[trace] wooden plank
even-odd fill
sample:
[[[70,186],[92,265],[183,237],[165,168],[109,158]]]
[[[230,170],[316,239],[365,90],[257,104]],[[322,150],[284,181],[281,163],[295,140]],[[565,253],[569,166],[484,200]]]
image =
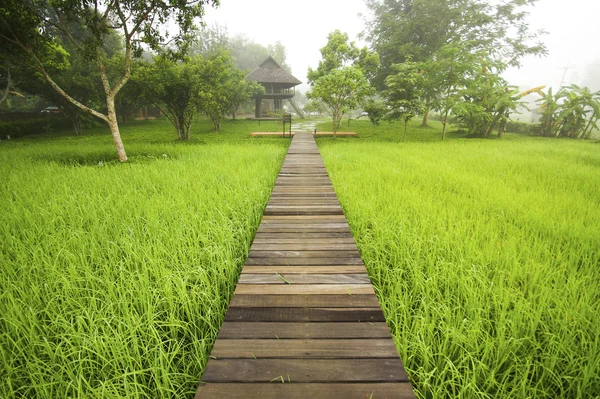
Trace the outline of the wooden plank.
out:
[[[310,232],[324,232],[328,233],[337,232],[350,232],[349,227],[341,225],[337,227],[330,227],[328,228],[324,226],[314,225],[295,225],[291,224],[289,225],[277,225],[279,226],[263,225],[259,226],[258,233],[263,233],[261,232],[270,233],[282,233],[289,232],[293,233]]]
[[[346,308],[379,307],[380,305],[375,295],[277,295],[253,295],[235,294],[230,303],[230,308],[237,307],[327,307]]]
[[[290,274],[298,273],[307,274],[313,273],[320,274],[338,274],[342,273],[347,274],[361,274],[366,273],[366,268],[362,266],[333,265],[325,266],[296,266],[292,267],[288,266],[255,266],[247,265],[242,269],[242,274],[263,274],[276,273],[283,274],[281,273]]]
[[[399,359],[344,359],[343,361],[335,359],[226,359],[222,360],[210,358],[202,380],[206,382],[264,382],[268,383],[282,376],[286,381],[301,382],[406,382],[409,380]]]
[[[300,250],[296,251],[288,250],[283,250],[279,251],[273,250],[250,250],[248,257],[251,258],[272,258],[276,257],[283,258],[353,258],[360,257],[359,251],[355,250],[354,251],[348,250]]]
[[[299,242],[293,243],[268,243],[254,242],[251,247],[251,250],[256,251],[330,251],[356,251],[356,245],[354,242],[346,243],[332,243],[327,240],[322,240],[321,243],[303,243]]]
[[[293,266],[308,266],[312,265],[316,266],[337,265],[363,265],[362,259],[360,257],[338,258],[312,258],[314,257],[306,258],[290,258],[274,257],[272,258],[263,257],[259,258],[247,258],[245,265],[267,266],[271,265],[276,266],[284,265]]]
[[[296,216],[292,215],[286,216],[281,216],[274,215],[270,216],[263,216],[262,221],[281,220],[298,220],[302,221],[307,220],[313,220],[317,222],[323,219],[334,219],[337,221],[346,222],[346,218],[342,215],[316,215],[308,217],[304,216]]]
[[[194,399],[246,399],[250,397],[265,399],[296,399],[317,398],[340,399],[414,399],[414,394],[409,382],[387,383],[354,383],[350,384],[344,383],[289,383],[284,384],[276,381],[272,383],[208,383],[200,385]]]
[[[271,245],[282,244],[300,244],[304,245],[315,244],[320,244],[325,242],[329,244],[350,244],[354,245],[353,249],[356,249],[356,245],[354,239],[350,237],[346,238],[330,238],[324,239],[303,237],[295,238],[281,238],[277,237],[267,238],[263,238],[260,236],[256,236],[253,242],[253,245],[260,244],[267,244]]]
[[[288,232],[257,232],[255,238],[264,239],[276,238],[291,239],[297,239],[310,238],[314,239],[327,238],[351,238],[353,237],[350,231],[346,231],[334,232],[323,231],[319,232],[319,231],[310,232],[312,231]]]
[[[235,307],[228,310],[225,317],[225,321],[242,321],[265,322],[367,322],[382,322],[386,320],[380,307],[368,308],[262,308],[251,308]]]
[[[299,339],[331,339],[374,338],[390,338],[389,328],[385,322],[328,322],[324,323],[306,322],[237,322],[227,321],[223,323],[218,336],[219,339],[244,339],[260,338]]]
[[[339,294],[343,295],[374,294],[373,288],[371,284],[351,284],[347,285],[339,284],[321,284],[307,285],[293,284],[287,285],[249,284],[239,284],[236,288],[236,294],[262,294],[266,295],[285,294],[323,295],[332,295]]]
[[[371,283],[367,274],[298,274],[277,274],[242,274],[237,284],[366,284]]]
[[[267,226],[281,226],[294,225],[292,226],[301,225],[316,226],[320,225],[333,226],[349,226],[343,215],[320,215],[306,216],[296,219],[297,216],[293,215],[279,215],[280,219],[263,219],[261,224]],[[269,217],[275,217],[274,215]]]
[[[351,358],[358,359],[363,358],[367,359],[380,358],[398,358],[398,353],[393,341],[389,339],[312,339],[308,340],[300,339],[273,339],[239,339],[217,340],[212,350],[211,355],[219,359],[260,359],[275,358],[280,359],[293,358],[302,359],[306,358],[319,359],[338,359]]]

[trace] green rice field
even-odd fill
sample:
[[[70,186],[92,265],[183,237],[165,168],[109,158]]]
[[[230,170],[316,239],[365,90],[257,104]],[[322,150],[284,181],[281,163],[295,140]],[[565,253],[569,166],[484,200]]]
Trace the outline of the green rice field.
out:
[[[194,125],[191,143],[178,143],[172,126],[162,120],[135,122],[121,127],[130,162],[118,164],[106,127],[94,128],[77,137],[66,131],[0,142],[0,394],[0,398],[192,398],[290,141],[282,138],[247,138],[250,131],[279,131],[279,124],[224,120],[221,133],[212,132],[208,120]],[[538,138],[507,134],[503,140],[466,138],[452,130],[446,142],[439,142],[441,128],[434,121],[431,128],[409,127],[406,142],[402,142],[401,124],[384,123],[376,128],[367,121],[353,121],[342,129],[358,131],[359,137],[318,138],[318,144],[381,303],[405,367],[419,398],[600,398],[600,143]],[[329,122],[318,130],[330,130]]]
[[[412,128],[409,143],[398,142],[397,125],[380,127],[377,135],[367,122],[351,122],[362,138],[319,138],[319,146],[339,198],[369,272],[401,356],[419,398],[600,398],[600,145],[596,143],[546,139],[509,135],[503,140],[460,139],[441,143],[434,129]]]
[[[79,137],[58,134],[50,139],[38,138],[0,143],[0,313],[0,398],[192,398],[231,296],[290,140],[248,139],[246,130],[236,131],[236,123],[224,124],[222,133],[203,134],[197,131],[191,144],[176,143],[176,134],[168,123],[160,121],[134,124],[121,129],[131,162],[121,165],[116,161],[110,137],[102,128]],[[210,124],[199,124],[198,130]]]

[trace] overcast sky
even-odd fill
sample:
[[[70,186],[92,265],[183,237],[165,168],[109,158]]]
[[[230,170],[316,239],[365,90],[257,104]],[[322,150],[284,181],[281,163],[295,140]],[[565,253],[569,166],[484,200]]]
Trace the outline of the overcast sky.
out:
[[[347,32],[351,39],[357,39],[357,35],[364,29],[364,21],[358,16],[368,12],[363,0],[300,0],[292,1],[270,0],[221,0],[221,6],[215,9],[207,8],[205,20],[208,24],[218,23],[227,27],[229,33],[233,35],[240,33],[265,46],[279,40],[287,48],[287,61],[291,65],[293,74],[305,83],[308,66],[316,67],[320,58],[319,49],[325,45],[328,33],[336,29]],[[506,71],[505,76],[511,84],[527,87],[542,85],[560,86],[565,67],[570,66],[566,73],[564,84],[579,83],[584,79],[586,65],[600,59],[600,0],[539,0],[535,7],[530,8],[530,25],[532,29],[543,29],[549,33],[543,39],[549,51],[549,55],[541,59],[532,57],[523,60],[523,68]]]

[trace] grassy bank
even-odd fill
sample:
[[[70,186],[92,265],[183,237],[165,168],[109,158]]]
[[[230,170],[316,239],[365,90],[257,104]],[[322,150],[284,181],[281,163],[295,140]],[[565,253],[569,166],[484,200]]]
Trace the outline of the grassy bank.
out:
[[[0,398],[169,398],[192,397],[261,216],[289,141],[280,139],[247,139],[251,125],[246,122],[225,121],[222,133],[211,133],[207,121],[196,125],[191,143],[178,143],[172,127],[164,121],[138,122],[121,128],[130,163],[118,164],[107,128],[88,130],[83,136],[72,136],[70,131],[0,143],[0,298]]]
[[[600,390],[600,171],[600,148],[597,143],[555,140],[509,135],[503,140],[458,139],[440,143],[437,129],[413,127],[409,132],[411,142],[395,144],[392,129],[384,127],[376,134],[365,132],[371,126],[355,124],[354,129],[363,135],[358,138],[318,138],[319,145],[340,200],[374,284],[407,371],[420,398],[596,398]]]

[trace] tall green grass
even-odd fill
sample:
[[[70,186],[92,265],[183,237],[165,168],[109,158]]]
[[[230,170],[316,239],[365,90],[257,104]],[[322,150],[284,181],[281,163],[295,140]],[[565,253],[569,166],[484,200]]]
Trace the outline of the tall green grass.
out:
[[[319,138],[320,150],[373,282],[404,364],[419,398],[599,398],[600,390],[600,146],[596,143],[526,138],[508,135],[506,140],[457,140],[441,143],[414,142],[392,143],[388,134],[379,143],[376,135],[365,138]],[[411,128],[414,141],[429,141],[426,128]]]
[[[137,122],[121,129],[130,160],[126,165],[116,162],[110,136],[103,127],[76,138],[69,132],[57,132],[49,138],[40,137],[0,142],[0,338],[0,398],[177,398],[193,396],[250,244],[289,143],[288,139],[247,139],[247,135],[253,126],[245,122],[226,121],[222,133],[201,133],[211,129],[203,121],[197,126],[192,143],[181,144],[168,122]]]

